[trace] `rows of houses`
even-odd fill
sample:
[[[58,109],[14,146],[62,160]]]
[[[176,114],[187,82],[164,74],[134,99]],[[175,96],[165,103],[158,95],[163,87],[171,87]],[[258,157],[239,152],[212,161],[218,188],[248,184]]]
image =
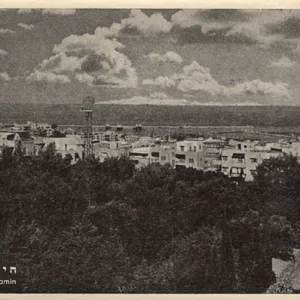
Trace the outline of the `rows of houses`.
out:
[[[94,134],[93,143],[94,154],[101,162],[110,157],[118,157],[125,155],[135,162],[137,168],[141,168],[152,163],[168,164],[175,168],[193,168],[206,171],[214,171],[218,170],[231,177],[242,177],[248,181],[252,180],[258,165],[265,161],[273,157],[277,157],[285,153],[295,155],[300,159],[300,141],[289,142],[285,141],[279,141],[275,143],[263,143],[260,141],[252,141],[248,140],[244,141],[231,140],[208,138],[189,139],[182,141],[167,139],[133,136],[129,137],[115,132],[108,131],[102,133]],[[22,140],[22,150],[24,155],[28,156],[35,155],[40,151],[47,148],[47,145],[54,143],[56,147],[56,151],[64,157],[68,156],[73,164],[84,157],[84,141],[83,136],[74,134],[68,134],[64,137],[38,137],[32,136],[26,131],[10,129],[10,131],[4,130],[0,132],[0,149],[6,146],[13,148],[16,142],[17,137]]]
[[[284,153],[296,156],[300,159],[300,142],[296,141],[292,142],[280,141],[276,143],[263,143],[259,141],[244,141],[216,139],[211,138],[205,139],[192,139],[181,141],[162,140],[158,138],[142,137],[130,140],[120,137],[112,137],[108,139],[106,133],[94,140],[94,155],[102,161],[110,157],[117,157],[125,155],[135,162],[137,168],[141,168],[153,163],[168,164],[175,168],[193,168],[206,171],[214,171],[218,170],[231,177],[241,177],[248,181],[252,181],[257,168],[263,161],[280,156]],[[84,148],[84,144],[81,136],[68,136],[65,138],[48,138],[44,140],[48,143],[55,142],[57,151],[64,155],[68,154],[72,156],[75,163],[77,158],[83,158]]]

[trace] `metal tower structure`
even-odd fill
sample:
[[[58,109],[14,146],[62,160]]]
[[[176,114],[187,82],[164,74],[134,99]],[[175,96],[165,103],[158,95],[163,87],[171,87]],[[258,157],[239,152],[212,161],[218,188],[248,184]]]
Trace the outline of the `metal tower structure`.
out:
[[[89,155],[93,154],[92,134],[92,124],[93,108],[95,101],[94,97],[88,96],[83,101],[80,112],[84,113],[85,121],[84,143],[85,147],[85,157],[89,156]]]

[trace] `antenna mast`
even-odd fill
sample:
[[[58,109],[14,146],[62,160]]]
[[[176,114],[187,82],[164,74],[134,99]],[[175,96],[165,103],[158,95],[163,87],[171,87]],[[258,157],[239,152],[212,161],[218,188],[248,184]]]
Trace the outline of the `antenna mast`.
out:
[[[85,157],[86,157],[93,154],[92,134],[92,122],[93,110],[93,106],[95,102],[94,98],[90,96],[87,96],[83,101],[80,112],[84,113],[85,121],[85,130],[84,137],[85,153]]]

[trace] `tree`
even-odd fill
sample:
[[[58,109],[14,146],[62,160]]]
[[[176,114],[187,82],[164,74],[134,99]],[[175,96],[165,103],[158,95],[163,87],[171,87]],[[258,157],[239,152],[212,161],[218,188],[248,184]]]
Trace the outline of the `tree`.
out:
[[[92,156],[74,165],[55,151],[55,144],[51,144],[39,155],[28,158],[17,159],[4,151],[0,166],[0,254],[4,261],[19,261],[20,275],[25,279],[17,292],[41,292],[166,293],[213,293],[217,292],[254,293],[264,292],[275,279],[272,269],[272,257],[290,259],[291,251],[299,239],[295,230],[296,218],[298,182],[297,175],[291,168],[292,158],[267,162],[262,166],[256,179],[251,183],[241,182],[237,185],[225,176],[217,172],[204,172],[191,169],[175,170],[167,165],[152,164],[137,171],[132,161],[125,157],[107,159],[102,163]],[[286,199],[293,209],[283,206]],[[88,206],[90,198],[95,206]],[[277,205],[271,211],[273,200]]]

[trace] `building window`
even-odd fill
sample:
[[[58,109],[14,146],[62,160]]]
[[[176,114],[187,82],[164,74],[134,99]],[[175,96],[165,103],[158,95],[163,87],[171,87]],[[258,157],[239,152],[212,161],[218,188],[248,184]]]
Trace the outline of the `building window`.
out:
[[[251,163],[256,163],[257,162],[257,158],[250,158]]]
[[[166,160],[166,156],[161,156],[161,160]]]
[[[154,157],[159,157],[159,152],[153,152],[150,154]]]
[[[148,153],[136,153],[133,152],[129,153],[129,156],[134,156],[147,157],[148,155]]]
[[[245,154],[243,153],[233,153],[232,158],[234,159],[238,159],[239,162],[243,162],[245,158]],[[242,161],[240,161],[241,158]]]
[[[180,150],[183,151],[184,151],[184,146],[180,146]]]
[[[197,147],[195,145],[194,147],[194,152],[198,151],[197,150]]]
[[[201,145],[199,145],[199,150],[201,150]]]
[[[231,168],[231,174],[241,174],[239,175],[245,174],[245,173],[243,168]]]
[[[229,160],[228,159],[228,157],[226,156],[222,156],[222,160],[225,161]]]
[[[183,160],[185,160],[185,155],[183,154],[176,154],[176,158]]]
[[[245,161],[243,159],[239,158],[238,161],[239,163],[243,163]]]
[[[189,160],[189,163],[194,163],[194,159],[193,158],[189,158],[188,162]]]

